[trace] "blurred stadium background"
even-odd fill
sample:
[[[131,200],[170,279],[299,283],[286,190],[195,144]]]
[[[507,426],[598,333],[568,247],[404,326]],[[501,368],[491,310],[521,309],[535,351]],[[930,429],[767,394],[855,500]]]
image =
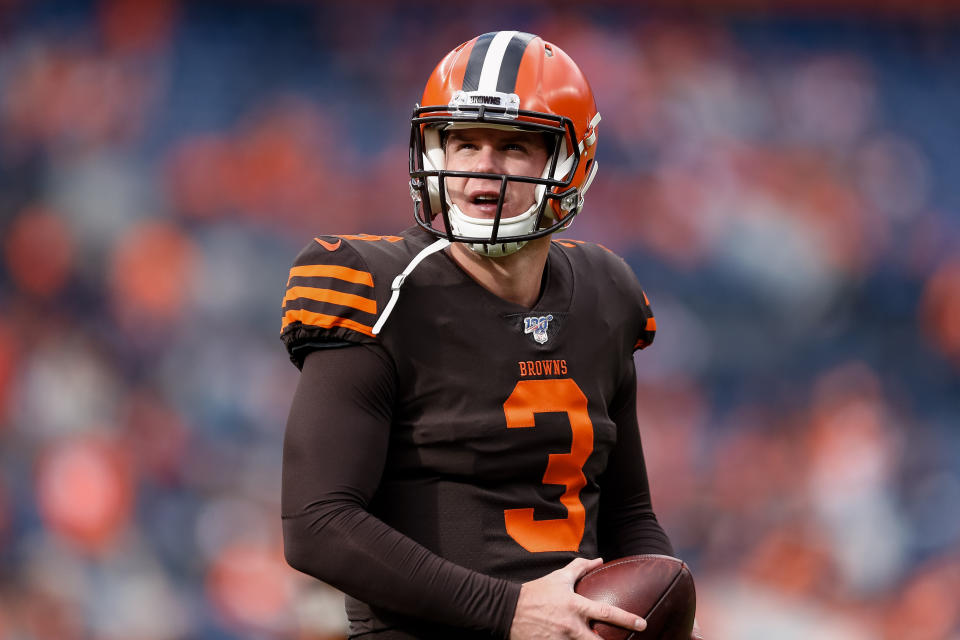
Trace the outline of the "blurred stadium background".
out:
[[[640,418],[658,514],[699,581],[701,621],[711,640],[960,639],[960,28],[960,4],[927,0],[887,2],[740,1],[677,3],[386,3],[146,0],[0,2],[0,640],[341,638],[344,624],[339,594],[288,569],[282,559],[278,508],[280,447],[288,404],[298,375],[279,343],[280,299],[294,254],[317,233],[394,233],[412,220],[405,172],[409,114],[433,65],[454,45],[486,30],[517,28],[543,35],[571,53],[592,80],[602,115],[599,177],[570,236],[604,243],[631,262],[652,300],[660,328],[656,344],[640,356]]]

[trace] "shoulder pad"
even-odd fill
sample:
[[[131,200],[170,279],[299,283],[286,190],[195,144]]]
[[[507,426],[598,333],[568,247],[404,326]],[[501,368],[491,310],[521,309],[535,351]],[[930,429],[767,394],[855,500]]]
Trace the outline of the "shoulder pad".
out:
[[[342,342],[371,342],[375,340],[372,330],[378,311],[374,285],[374,276],[358,252],[344,238],[333,236],[318,237],[298,255],[290,271],[282,304],[281,338],[290,353],[307,343]]]
[[[601,244],[562,238],[557,238],[552,241],[565,248],[582,250],[579,254],[594,268],[601,268],[612,277],[611,284],[618,289],[620,298],[628,301],[632,320],[629,325],[635,328],[633,350],[643,349],[652,344],[655,336],[657,325],[647,296],[640,285],[633,270],[623,258]],[[577,254],[572,252],[567,254],[572,257]]]

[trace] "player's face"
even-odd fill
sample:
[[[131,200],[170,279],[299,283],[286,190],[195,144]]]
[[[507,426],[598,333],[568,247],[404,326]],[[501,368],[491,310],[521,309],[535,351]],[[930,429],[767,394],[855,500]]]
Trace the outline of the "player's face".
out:
[[[540,133],[482,128],[452,130],[448,134],[445,149],[445,165],[448,170],[540,177],[547,161],[548,151],[543,137]],[[497,209],[501,182],[495,179],[455,178],[446,178],[445,185],[451,201],[468,217],[494,219]],[[534,202],[536,184],[508,180],[501,218],[513,217],[526,211]]]

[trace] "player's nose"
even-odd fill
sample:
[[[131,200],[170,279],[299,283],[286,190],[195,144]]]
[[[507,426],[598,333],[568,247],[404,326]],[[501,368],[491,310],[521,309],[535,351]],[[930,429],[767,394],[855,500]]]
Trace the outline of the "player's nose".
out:
[[[478,150],[474,157],[474,171],[480,173],[502,173],[501,168],[502,163],[499,154],[494,146],[490,145],[482,145]]]

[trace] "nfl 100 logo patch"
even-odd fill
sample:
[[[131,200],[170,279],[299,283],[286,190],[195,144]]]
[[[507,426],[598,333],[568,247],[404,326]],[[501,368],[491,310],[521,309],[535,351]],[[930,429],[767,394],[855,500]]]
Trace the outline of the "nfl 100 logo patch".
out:
[[[554,319],[553,315],[546,315],[544,316],[524,317],[524,334],[532,334],[533,339],[540,344],[544,344],[548,339],[548,327],[550,322]]]

